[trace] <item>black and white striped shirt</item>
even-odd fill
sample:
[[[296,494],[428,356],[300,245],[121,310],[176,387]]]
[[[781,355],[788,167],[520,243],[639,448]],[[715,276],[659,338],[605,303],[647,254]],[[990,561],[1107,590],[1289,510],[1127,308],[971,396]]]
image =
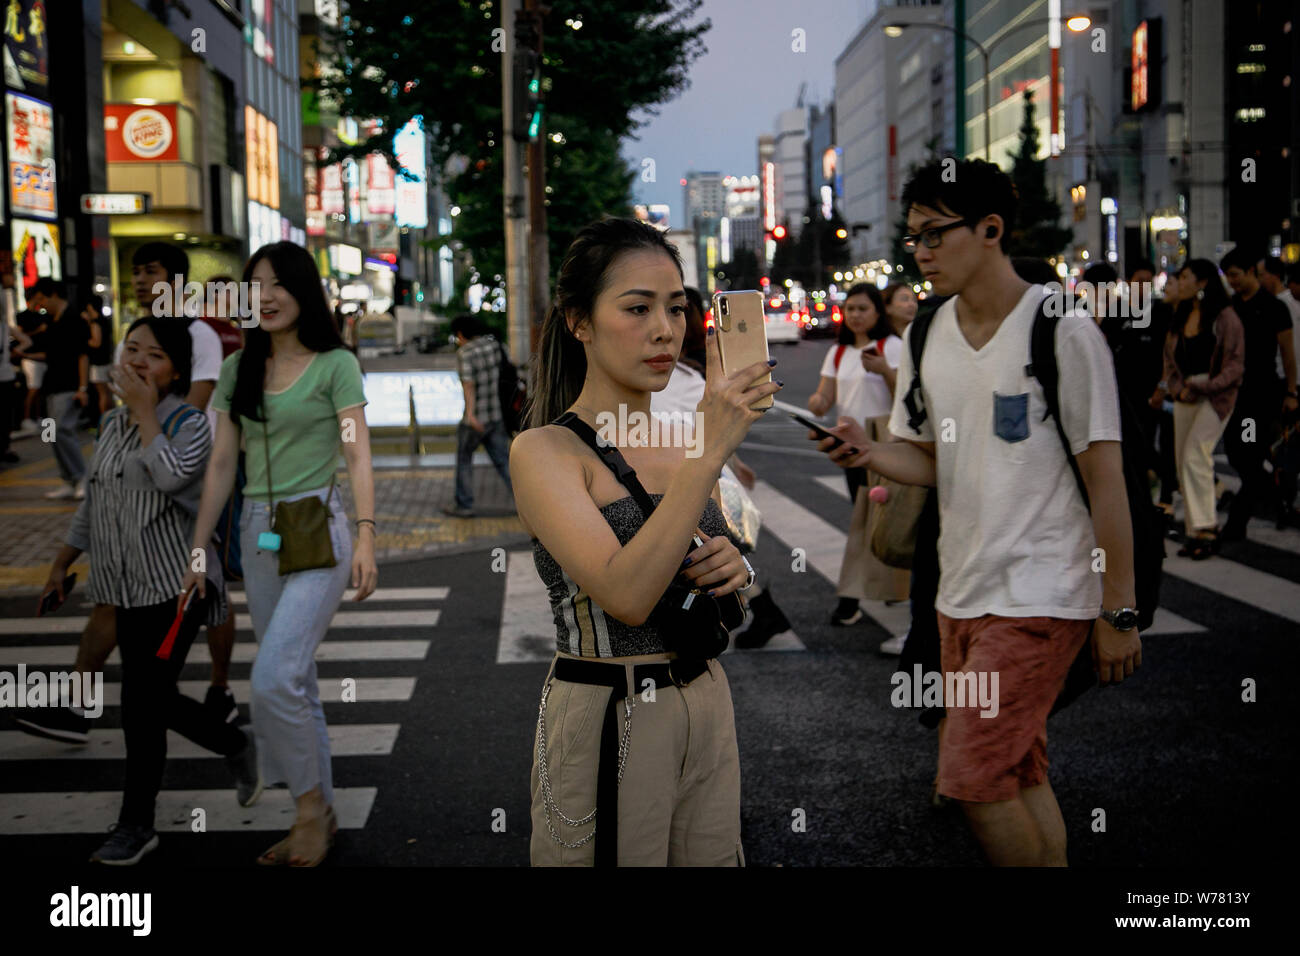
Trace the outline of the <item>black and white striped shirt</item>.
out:
[[[157,419],[165,431],[143,448],[137,424],[129,424],[127,409],[121,406],[103,417],[84,497],[66,537],[67,544],[89,553],[91,568],[87,594],[94,603],[133,608],[173,601],[190,562],[190,549],[205,468],[212,449],[212,437],[205,414],[184,406],[180,398],[169,394],[157,405]],[[208,548],[206,576],[218,585],[207,622],[220,623],[227,616],[219,563]],[[179,415],[169,428],[166,423],[174,411]]]

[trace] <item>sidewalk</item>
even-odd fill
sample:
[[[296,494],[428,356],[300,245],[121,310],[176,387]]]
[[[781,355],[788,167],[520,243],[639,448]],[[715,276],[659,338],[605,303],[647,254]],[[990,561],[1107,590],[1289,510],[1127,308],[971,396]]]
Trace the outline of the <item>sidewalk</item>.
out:
[[[513,500],[482,450],[476,455],[473,482],[476,517],[467,520],[442,515],[441,506],[454,504],[454,454],[375,457],[377,560],[384,562],[498,547],[512,548],[527,544],[528,538],[515,514]],[[61,486],[51,450],[34,436],[14,440],[12,447],[22,458],[22,463],[0,469],[0,596],[38,594],[47,576],[49,565],[62,543],[63,534],[76,509],[76,501],[46,501],[44,493]],[[346,470],[339,471],[339,481],[350,515],[354,515]],[[84,587],[89,569],[84,557],[73,566]],[[82,448],[88,462],[94,446],[88,441]]]

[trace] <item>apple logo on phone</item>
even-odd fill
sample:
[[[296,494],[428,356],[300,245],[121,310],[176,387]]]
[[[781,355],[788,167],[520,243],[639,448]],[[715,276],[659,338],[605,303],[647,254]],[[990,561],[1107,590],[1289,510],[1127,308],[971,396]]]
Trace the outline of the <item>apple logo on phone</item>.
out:
[[[739,323],[737,327],[739,333],[744,334],[747,330],[747,325],[746,321],[742,319]]]

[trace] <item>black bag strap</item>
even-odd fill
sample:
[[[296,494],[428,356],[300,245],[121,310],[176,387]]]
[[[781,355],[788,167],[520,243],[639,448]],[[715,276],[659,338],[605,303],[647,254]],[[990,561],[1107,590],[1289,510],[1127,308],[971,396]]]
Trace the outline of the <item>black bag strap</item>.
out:
[[[909,327],[908,332],[909,351],[913,370],[912,379],[903,398],[904,405],[909,415],[908,424],[919,436],[921,431],[920,427],[927,419],[928,413],[921,403],[921,362],[931,324],[938,309],[917,315]]]
[[[1043,390],[1046,408],[1043,421],[1049,416],[1053,419],[1060,442],[1086,507],[1090,510],[1089,496],[1082,476],[1061,421],[1059,393],[1059,367],[1055,350],[1055,335],[1060,316],[1049,314],[1045,307],[1048,297],[1044,297],[1033,322],[1030,339],[1030,362],[1024,371],[1039,382]]]
[[[598,458],[611,470],[619,482],[627,488],[642,511],[647,520],[655,509],[654,503],[636,476],[634,469],[628,464],[615,445],[602,443],[593,429],[574,412],[568,411],[550,423],[568,428],[572,431],[597,454]]]

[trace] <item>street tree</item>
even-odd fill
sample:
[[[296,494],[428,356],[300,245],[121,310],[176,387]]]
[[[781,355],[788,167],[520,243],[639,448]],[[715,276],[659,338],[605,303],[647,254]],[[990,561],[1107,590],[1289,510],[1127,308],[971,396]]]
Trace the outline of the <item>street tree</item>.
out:
[[[1061,214],[1060,205],[1048,194],[1046,160],[1038,158],[1039,134],[1034,120],[1035,112],[1032,88],[1024,90],[1024,106],[1019,148],[1014,158],[1011,176],[1018,195],[1017,223],[1011,232],[1008,251],[1011,256],[1030,256],[1044,259],[1059,253],[1071,239],[1072,231],[1059,225]]]

